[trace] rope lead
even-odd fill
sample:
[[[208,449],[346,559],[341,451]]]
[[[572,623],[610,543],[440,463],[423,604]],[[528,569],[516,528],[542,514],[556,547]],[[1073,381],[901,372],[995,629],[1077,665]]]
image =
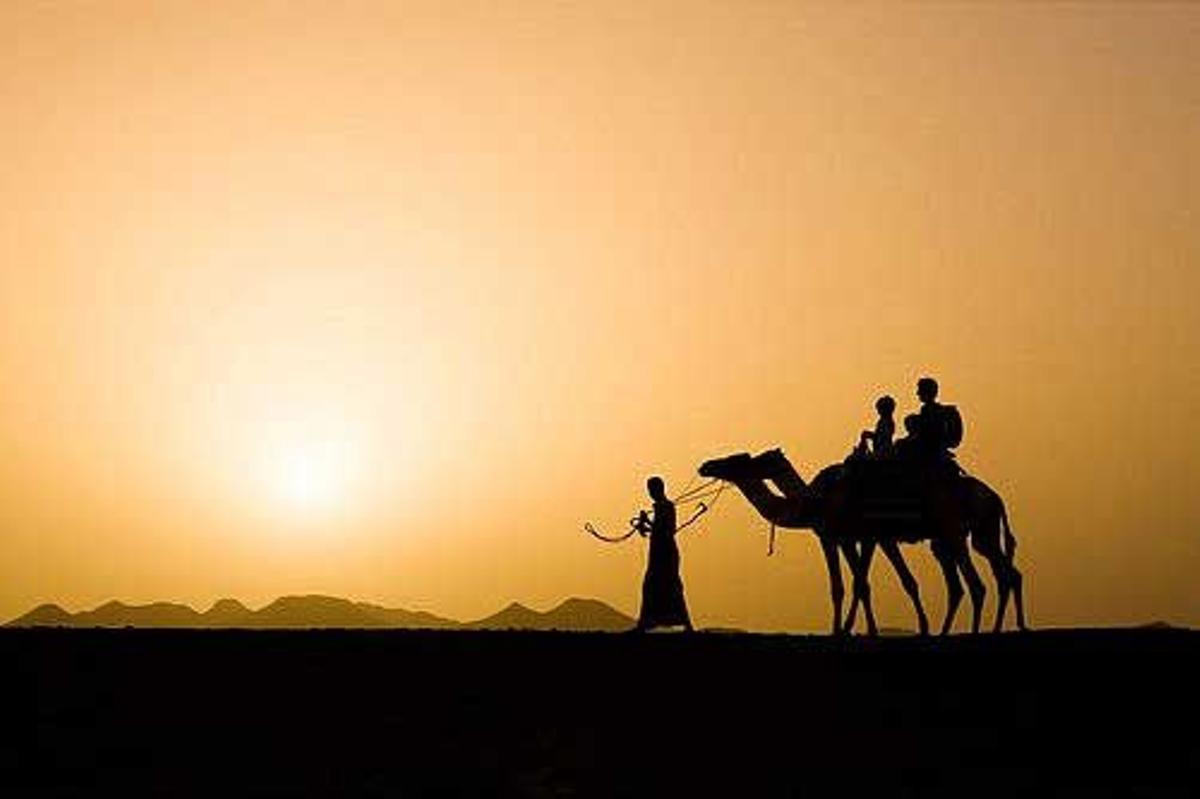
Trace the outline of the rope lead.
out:
[[[711,480],[706,483],[679,497],[674,501],[689,503],[694,501],[699,503],[697,509],[688,520],[676,528],[676,534],[694,523],[714,506],[726,488],[726,484],[722,483],[715,490],[707,491],[716,480]],[[609,536],[602,533],[590,522],[585,522],[583,526],[586,532],[601,541],[608,543],[619,543],[628,539],[636,533],[645,534],[640,517],[636,517],[630,520],[630,529],[623,534],[616,536]],[[710,500],[706,504],[705,499]]]

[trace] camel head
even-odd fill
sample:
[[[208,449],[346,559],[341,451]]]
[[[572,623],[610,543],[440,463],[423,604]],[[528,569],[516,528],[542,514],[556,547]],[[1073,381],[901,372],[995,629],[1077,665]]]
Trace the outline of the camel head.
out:
[[[775,448],[753,456],[747,453],[739,453],[722,458],[712,459],[704,462],[699,469],[699,474],[703,477],[715,478],[735,482],[741,479],[762,479],[767,478],[788,465],[781,449]]]
[[[803,480],[787,460],[781,449],[775,448],[753,456],[746,452],[707,461],[699,467],[700,476],[723,480],[735,485],[763,517],[777,526],[792,529],[812,528],[813,524],[809,492]]]
[[[735,480],[747,474],[748,468],[752,463],[753,459],[748,453],[743,452],[725,457],[707,460],[699,468],[699,475],[703,477],[730,481]]]
[[[756,473],[762,476],[770,476],[782,472],[791,470],[791,466],[781,448],[777,447],[765,451],[754,457],[754,461]]]

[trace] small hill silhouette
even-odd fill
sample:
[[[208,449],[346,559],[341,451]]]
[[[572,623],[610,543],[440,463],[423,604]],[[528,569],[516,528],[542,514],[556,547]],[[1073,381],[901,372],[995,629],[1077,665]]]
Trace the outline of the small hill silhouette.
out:
[[[428,613],[386,608],[381,606],[321,595],[281,597],[253,614],[253,626],[273,628],[449,628],[458,626],[457,622]]]
[[[42,626],[70,626],[73,622],[72,615],[56,604],[47,603],[37,607],[12,623],[13,626],[37,627]]]
[[[466,625],[474,629],[502,630],[507,629],[575,631],[605,631],[614,632],[630,629],[634,623],[633,619],[598,600],[570,598],[551,610],[544,612],[535,611],[515,602],[493,615]]]
[[[1140,626],[1140,629],[1153,630],[1164,630],[1187,629],[1185,628],[1178,628],[1174,625],[1163,620],[1155,620]]]
[[[543,615],[517,602],[513,602],[498,612],[477,621],[468,623],[467,627],[478,629],[536,629],[542,621]]]
[[[415,611],[400,609],[388,608],[372,604],[359,602],[355,605],[360,611],[382,622],[381,626],[393,628],[444,629],[460,626],[458,622],[450,619],[441,617],[425,611]]]
[[[115,601],[111,601],[91,611],[80,613],[74,616],[72,626],[112,627],[182,628],[203,626],[201,616],[193,609],[185,605],[172,603],[160,602],[137,606]]]
[[[211,608],[201,615],[205,626],[218,628],[225,627],[244,627],[252,623],[255,613],[236,599],[224,598],[215,602]]]
[[[427,612],[393,608],[322,595],[282,596],[256,611],[229,597],[219,600],[202,614],[183,604],[160,602],[137,606],[112,600],[94,609],[72,614],[55,604],[44,604],[8,623],[8,627],[57,627],[90,628],[94,627],[296,629],[496,629],[594,631],[617,631],[631,628],[633,620],[599,600],[571,598],[545,613],[514,603],[484,619],[465,624]]]
[[[306,628],[323,627],[346,628],[370,628],[384,626],[378,619],[362,611],[352,602],[345,599],[316,595],[280,597],[255,613],[255,626],[277,628]]]

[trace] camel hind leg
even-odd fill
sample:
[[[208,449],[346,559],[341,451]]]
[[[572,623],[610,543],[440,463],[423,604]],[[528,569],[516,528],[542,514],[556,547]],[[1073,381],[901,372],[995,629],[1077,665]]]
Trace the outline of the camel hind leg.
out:
[[[1009,581],[1013,596],[1016,612],[1018,629],[1024,632],[1028,629],[1025,616],[1023,597],[1023,576],[1015,565],[1015,551],[1017,544],[1016,539],[1011,530],[1005,509],[1001,504],[1000,511],[1000,520],[1003,526],[1004,536],[1004,551],[1005,559],[1008,569]]]
[[[1016,613],[1016,623],[1019,630],[1024,631],[1028,629],[1025,618],[1022,591],[1023,575],[1003,553],[995,553],[987,556],[999,587],[999,598],[993,631],[1000,632],[1003,626],[1003,620],[1006,613],[1009,598],[1012,597]]]
[[[955,615],[963,597],[964,591],[957,566],[956,559],[953,552],[943,544],[935,541],[932,547],[934,556],[942,570],[947,589],[947,604],[945,616],[940,632],[942,636],[947,635],[952,627]]]
[[[1009,600],[1011,596],[1017,609],[1017,624],[1019,629],[1024,630],[1025,626],[1020,591],[1022,576],[1016,568],[999,553],[994,553],[987,556],[999,589],[999,595],[995,619],[992,632],[1001,632]]]
[[[971,530],[972,547],[988,560],[997,584],[998,600],[993,632],[1001,632],[1010,596],[1015,604],[1018,630],[1026,630],[1022,591],[1023,576],[1016,567],[1014,560],[1016,540],[1012,534],[1002,502],[998,498],[985,521]]]
[[[1017,619],[1017,626],[1020,631],[1026,631],[1029,629],[1027,625],[1024,608],[1022,587],[1023,581],[1023,575],[1013,566],[1011,566],[1012,589]]]
[[[1013,566],[1013,602],[1016,607],[1016,629],[1024,632],[1030,628],[1025,622],[1025,599],[1021,595],[1021,583],[1025,581],[1025,578],[1021,576],[1021,572],[1016,571],[1016,566]]]
[[[956,561],[966,581],[972,605],[972,633],[978,633],[980,628],[984,600],[986,593],[986,588],[976,569],[966,545],[957,548]]]
[[[1009,602],[1011,596],[1015,599],[1022,579],[1020,573],[1002,551],[987,538],[972,536],[973,548],[988,561],[997,585],[998,598],[995,618],[992,631],[997,633],[1001,631]],[[1023,627],[1022,613],[1018,609],[1018,626]],[[1019,600],[1013,603],[1020,606]]]

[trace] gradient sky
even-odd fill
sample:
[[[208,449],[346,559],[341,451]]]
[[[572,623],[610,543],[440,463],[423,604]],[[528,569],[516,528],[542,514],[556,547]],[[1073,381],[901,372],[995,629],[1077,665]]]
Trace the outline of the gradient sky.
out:
[[[580,531],[588,518],[615,532],[644,501],[643,479],[656,472],[681,489],[704,458],[780,444],[806,475],[846,454],[884,391],[911,411],[916,377],[933,373],[967,420],[960,460],[1007,498],[1034,625],[1200,622],[1200,231],[1200,8],[1194,5],[1013,4],[583,3],[49,3],[25,1],[0,5],[0,617],[47,600],[78,610],[113,598],[208,603],[228,595],[256,605],[283,593],[320,592],[471,618],[516,599],[541,608],[569,595],[595,596],[635,613],[645,546],[605,546]],[[699,624],[824,631],[828,584],[814,536],[788,532],[768,560],[764,523],[733,493],[681,542],[688,599]],[[874,569],[881,624],[912,627],[914,618],[887,564]],[[907,548],[933,613],[944,595],[927,547]]]

